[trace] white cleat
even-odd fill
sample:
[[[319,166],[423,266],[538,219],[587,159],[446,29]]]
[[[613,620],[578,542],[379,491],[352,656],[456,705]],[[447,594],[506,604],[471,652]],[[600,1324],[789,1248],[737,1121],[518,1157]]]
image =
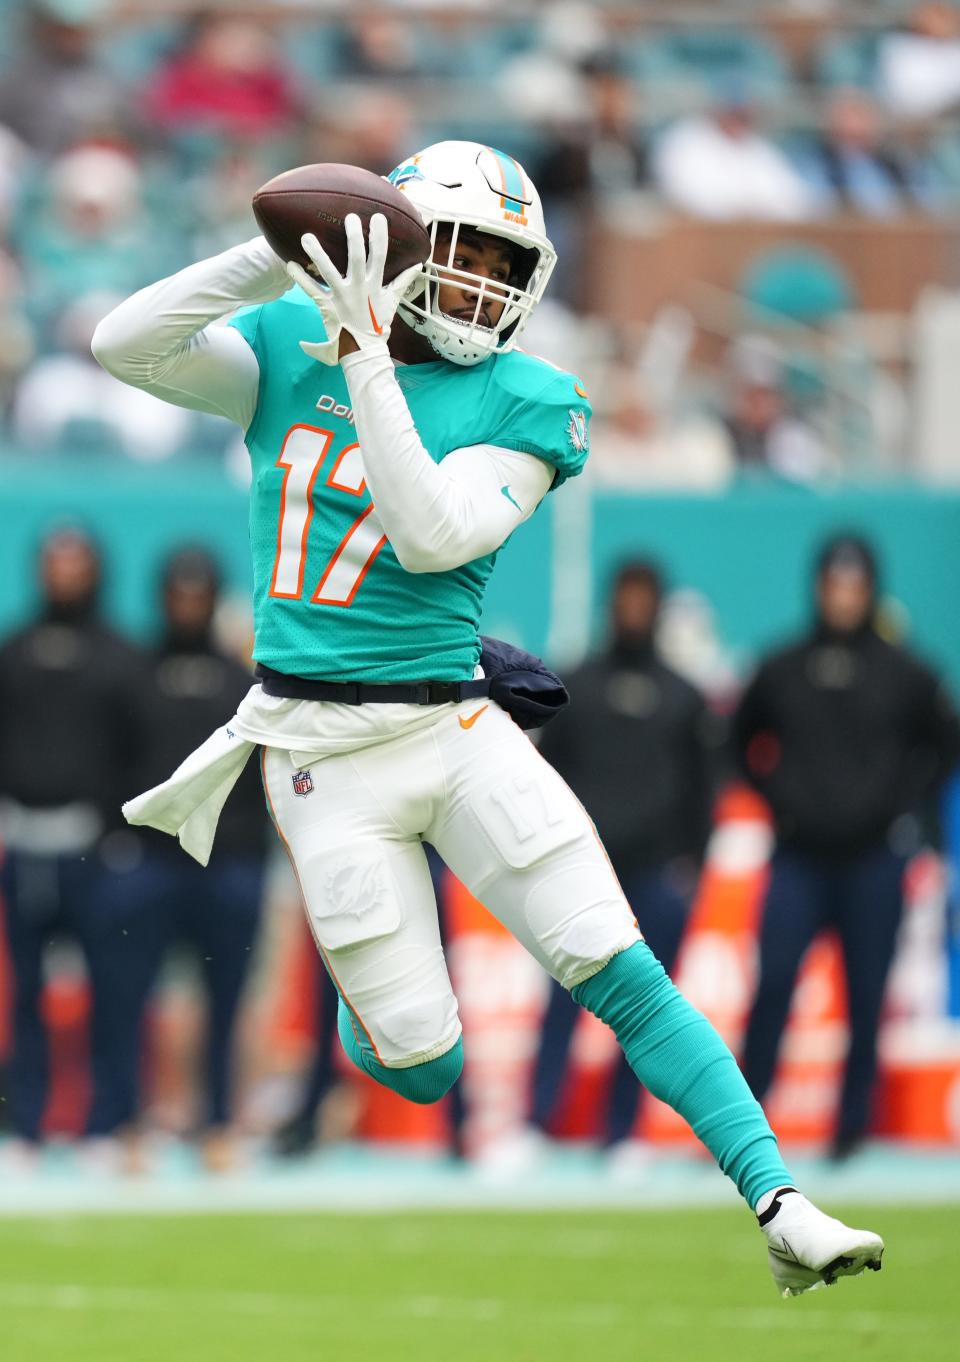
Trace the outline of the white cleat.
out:
[[[824,1214],[793,1187],[784,1187],[766,1195],[757,1206],[758,1220],[768,1242],[768,1259],[778,1292],[783,1297],[796,1296],[824,1285],[830,1286],[840,1277],[858,1275],[867,1268],[879,1272],[884,1248],[883,1240],[872,1232],[850,1228],[838,1220]]]

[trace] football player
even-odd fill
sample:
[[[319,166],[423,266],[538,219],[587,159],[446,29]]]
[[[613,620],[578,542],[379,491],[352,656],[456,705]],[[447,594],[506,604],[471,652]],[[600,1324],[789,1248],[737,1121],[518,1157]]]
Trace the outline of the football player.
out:
[[[226,416],[243,428],[252,463],[250,516],[258,680],[234,717],[164,784],[125,807],[130,819],[164,827],[203,860],[230,783],[256,743],[273,819],[296,867],[313,936],[340,994],[339,1032],[353,1063],[414,1102],[436,1102],[459,1076],[463,1058],[460,1022],[440,943],[423,839],[575,999],[612,1027],[641,1083],[685,1117],[759,1217],[778,1289],[789,1295],[881,1263],[882,1240],[823,1215],[793,1187],[769,1126],[720,1037],[677,991],[643,940],[586,812],[504,709],[483,692],[478,626],[484,589],[500,547],[550,493],[581,471],[588,453],[589,400],[579,381],[516,348],[556,263],[536,191],[520,164],[502,152],[471,142],[441,142],[408,159],[388,177],[417,206],[433,240],[432,259],[386,283],[387,220],[375,214],[366,244],[358,217],[347,217],[348,268],[341,277],[313,235],[302,238],[312,271],[284,263],[261,237],[185,269],[129,298],[102,322],[93,341],[96,357],[115,376],[177,404]]]

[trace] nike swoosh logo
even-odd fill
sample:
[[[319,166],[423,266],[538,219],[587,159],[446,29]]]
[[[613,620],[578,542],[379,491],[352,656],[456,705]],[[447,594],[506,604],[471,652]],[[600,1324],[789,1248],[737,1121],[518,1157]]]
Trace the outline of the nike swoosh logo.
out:
[[[459,723],[462,729],[469,730],[484,712],[488,709],[488,705],[485,705],[466,719],[462,716],[458,716]]]
[[[588,397],[588,392],[579,382],[575,382],[574,387],[576,393],[582,398],[587,399]]]
[[[500,490],[502,495],[504,495],[522,514],[522,509],[513,496],[512,496],[509,485],[503,485]]]
[[[370,318],[376,334],[381,335],[383,330],[374,312],[372,305],[372,301],[368,297],[368,307]]]

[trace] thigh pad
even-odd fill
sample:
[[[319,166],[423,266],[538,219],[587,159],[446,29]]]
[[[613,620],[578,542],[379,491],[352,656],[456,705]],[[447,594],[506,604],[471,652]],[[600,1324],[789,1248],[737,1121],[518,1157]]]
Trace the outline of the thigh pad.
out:
[[[526,870],[559,849],[583,836],[587,820],[575,798],[559,776],[544,762],[525,765],[523,769],[505,773],[501,778],[471,795],[469,805],[471,815],[479,825],[484,837],[507,867],[514,870]]]
[[[306,859],[300,868],[308,912],[320,944],[326,949],[336,951],[391,935],[400,927],[402,916],[399,896],[388,860],[378,847],[366,847],[360,844],[342,852],[326,851]]]

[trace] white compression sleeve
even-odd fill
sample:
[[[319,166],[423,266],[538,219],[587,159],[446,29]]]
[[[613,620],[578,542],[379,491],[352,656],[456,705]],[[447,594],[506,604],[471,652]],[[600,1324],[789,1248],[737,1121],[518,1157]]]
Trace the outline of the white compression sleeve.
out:
[[[255,412],[259,383],[259,365],[251,348],[235,328],[210,325],[240,307],[274,300],[293,285],[282,263],[261,236],[193,265],[132,295],[105,317],[96,328],[91,347],[99,363],[117,378],[179,406],[225,416],[246,429]]]
[[[386,350],[370,349],[348,355],[340,362],[348,383],[367,481],[382,527],[402,566],[409,572],[436,572],[449,570],[497,549],[516,528],[531,515],[551,486],[555,470],[537,457],[488,445],[469,446],[449,453],[440,464],[434,463],[422,444],[396,376],[393,362]]]

